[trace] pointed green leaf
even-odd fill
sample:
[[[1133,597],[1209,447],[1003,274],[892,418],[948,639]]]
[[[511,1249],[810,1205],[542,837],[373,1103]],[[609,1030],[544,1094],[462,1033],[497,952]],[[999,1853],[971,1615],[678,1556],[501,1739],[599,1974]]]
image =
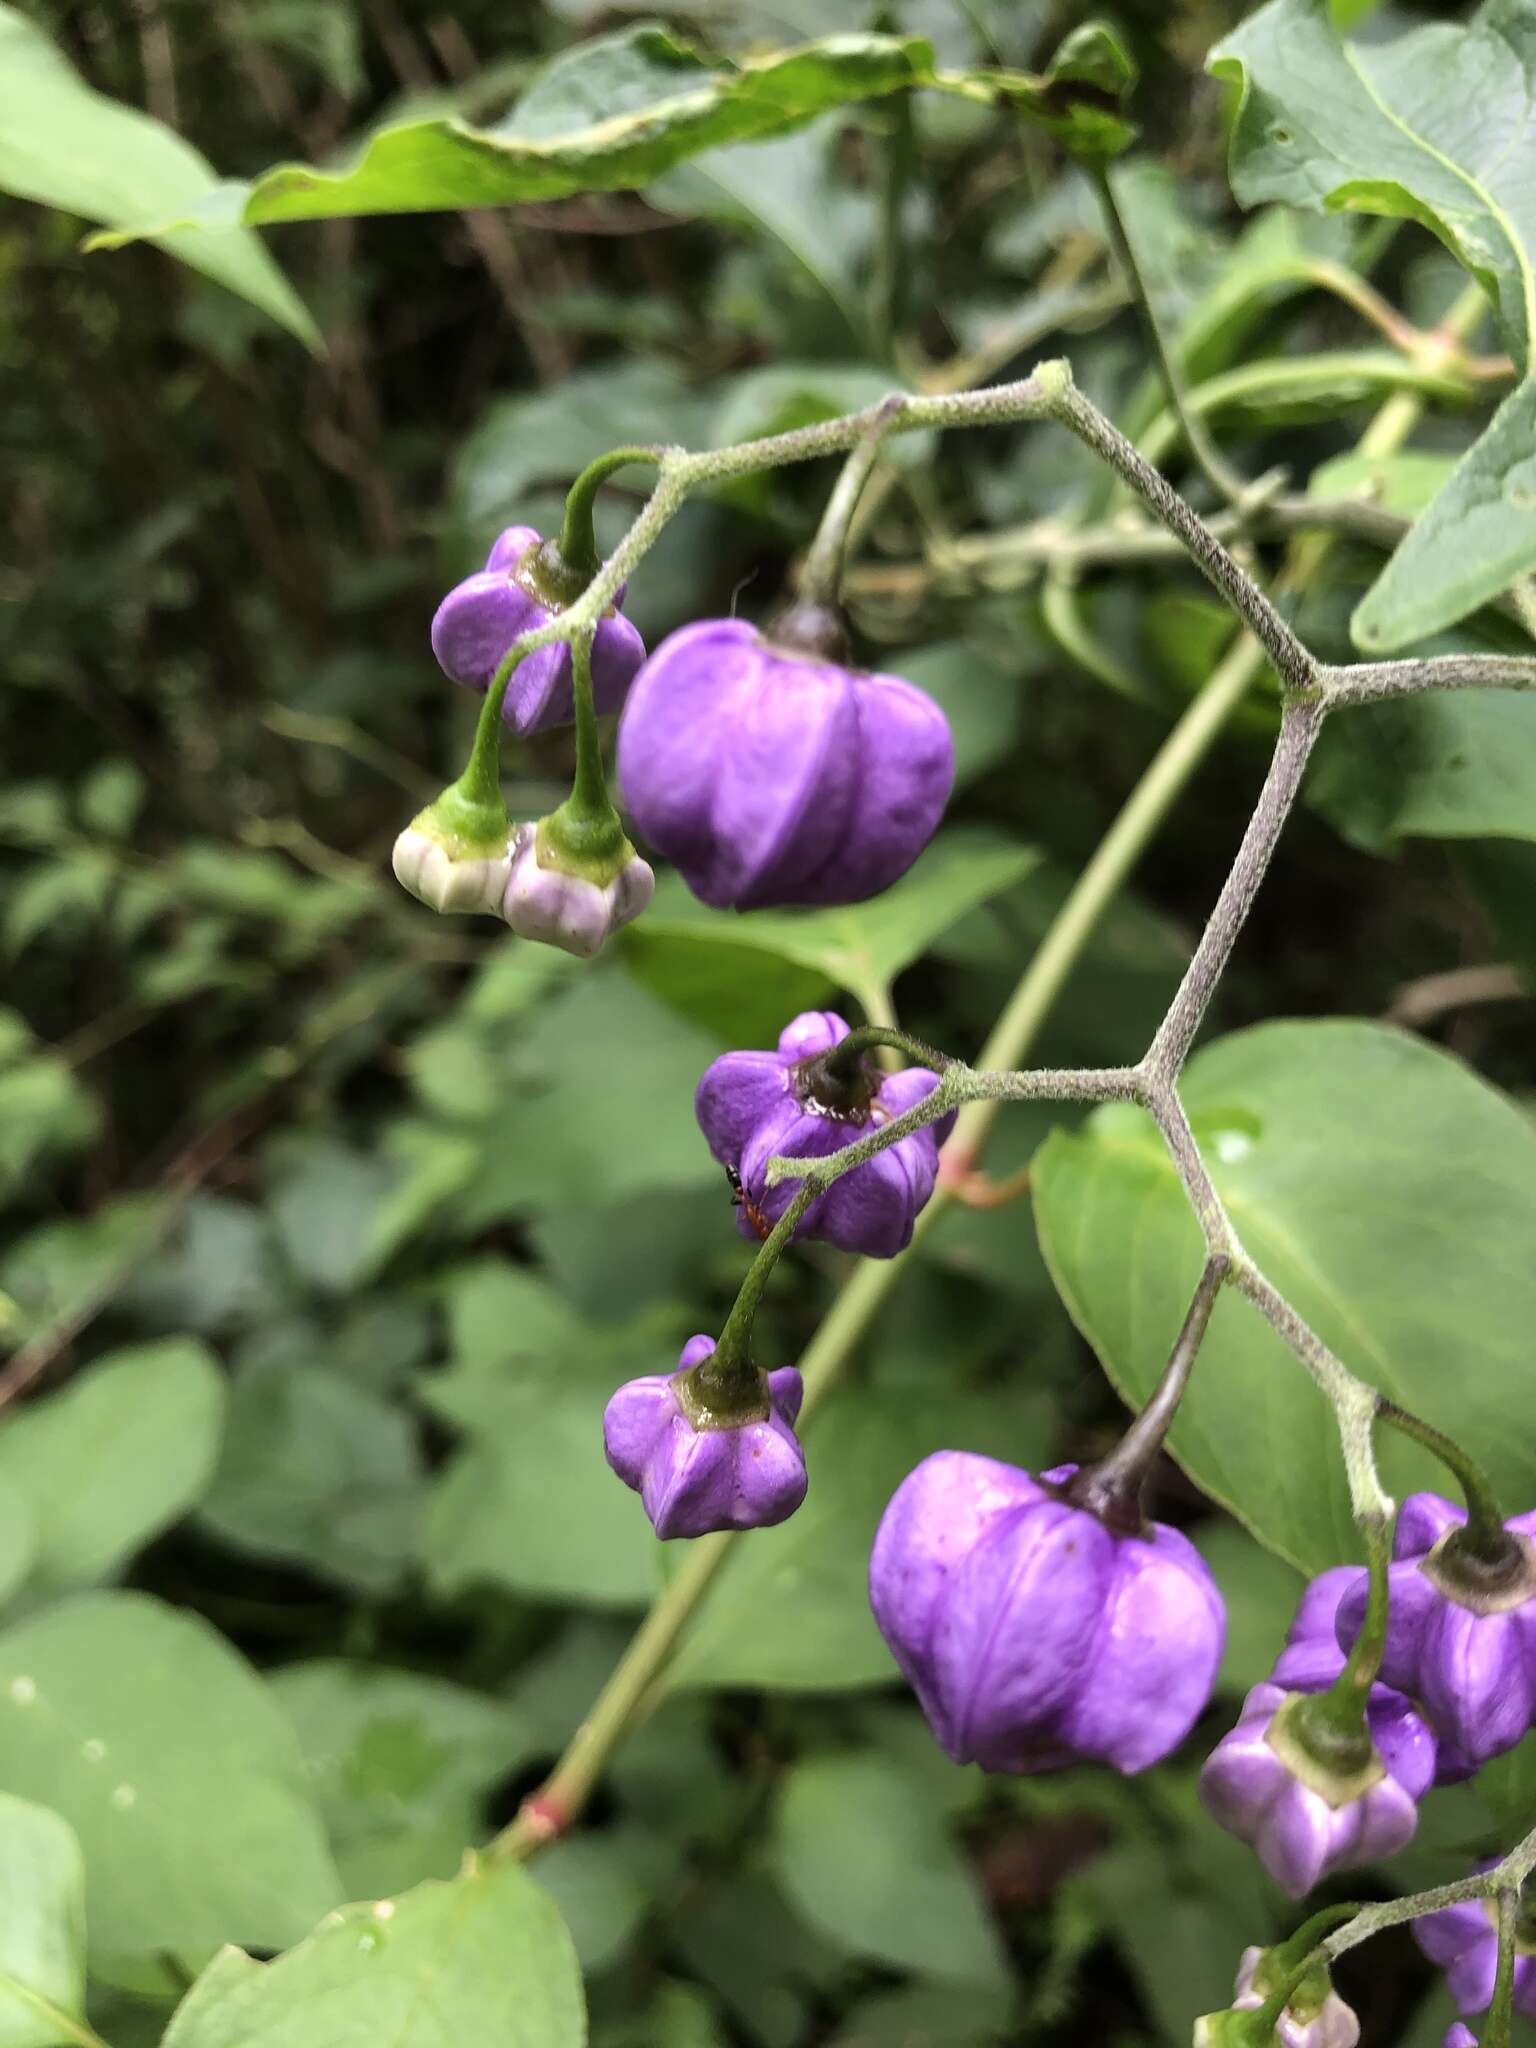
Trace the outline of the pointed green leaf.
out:
[[[109,245],[174,228],[503,205],[556,199],[587,191],[637,188],[699,152],[730,142],[784,134],[825,111],[924,82],[932,74],[932,48],[919,37],[846,34],[736,62],[711,59],[661,26],[642,25],[586,42],[554,62],[501,124],[479,128],[452,117],[406,123],[376,131],[351,166],[337,173],[298,163],[278,166],[250,184],[227,184],[204,205],[144,217],[129,231],[99,238]]]
[[[113,226],[183,214],[217,189],[212,171],[196,150],[152,117],[94,91],[80,79],[39,28],[12,6],[0,4],[0,190]],[[204,226],[169,240],[149,231],[180,260],[251,302],[315,350],[321,343],[312,318],[258,238],[246,232],[214,232]]]

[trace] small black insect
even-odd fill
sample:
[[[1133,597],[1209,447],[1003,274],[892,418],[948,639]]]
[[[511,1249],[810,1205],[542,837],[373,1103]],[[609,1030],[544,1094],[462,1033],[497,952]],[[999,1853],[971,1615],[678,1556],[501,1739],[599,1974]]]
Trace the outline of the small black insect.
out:
[[[747,1194],[739,1172],[734,1166],[726,1165],[724,1169],[730,1187],[732,1204],[742,1212],[760,1239],[765,1241],[771,1232],[772,1224]]]

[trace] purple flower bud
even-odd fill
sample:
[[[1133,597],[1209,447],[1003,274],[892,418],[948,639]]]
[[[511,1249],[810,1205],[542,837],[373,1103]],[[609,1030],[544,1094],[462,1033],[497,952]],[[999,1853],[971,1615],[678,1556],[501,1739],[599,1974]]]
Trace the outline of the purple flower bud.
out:
[[[1478,2048],[1477,2039],[1463,2022],[1457,2021],[1450,2026],[1443,2040],[1442,2048]]]
[[[1253,1846],[1266,1869],[1292,1896],[1301,1896],[1330,1872],[1358,1867],[1393,1854],[1411,1839],[1417,1824],[1417,1803],[1434,1779],[1435,1738],[1406,1699],[1382,1686],[1373,1686],[1366,1717],[1377,1757],[1365,1770],[1334,1771],[1306,1751],[1290,1726],[1292,1710],[1306,1695],[1266,1682],[1248,1692],[1239,1722],[1209,1757],[1199,1778],[1201,1799],[1218,1823]]]
[[[628,857],[609,880],[601,882],[548,863],[548,847],[541,849],[537,825],[523,824],[515,831],[501,906],[505,921],[518,936],[551,944],[584,958],[595,954],[614,932],[641,914],[650,902],[654,891],[654,875],[650,866],[630,849]]]
[[[514,640],[549,623],[562,607],[551,590],[540,590],[533,552],[542,545],[541,536],[529,526],[507,528],[493,545],[484,570],[457,584],[441,602],[430,628],[433,651],[444,672],[454,681],[483,694]],[[570,722],[575,714],[570,646],[562,643],[535,650],[513,671],[503,704],[503,721],[521,734]],[[618,710],[646,654],[638,631],[617,608],[624,595],[622,586],[611,609],[597,625],[592,648],[593,701],[599,714]]]
[[[607,1461],[623,1482],[638,1492],[658,1537],[693,1537],[721,1530],[775,1526],[800,1506],[807,1490],[806,1460],[793,1428],[804,1395],[799,1369],[786,1367],[765,1375],[766,1417],[733,1426],[698,1426],[685,1411],[678,1384],[684,1373],[715,1351],[715,1339],[697,1334],[683,1348],[676,1374],[644,1376],[623,1384],[610,1399],[603,1418]]]
[[[1447,1972],[1448,1988],[1459,2011],[1464,2015],[1486,2011],[1491,2004],[1498,1962],[1498,1912],[1496,1900],[1468,1900],[1421,1917],[1412,1923],[1413,1936],[1424,1953]],[[1523,1903],[1517,1921],[1513,1993],[1515,2009],[1536,2019],[1536,1910]],[[1477,1865],[1479,1873],[1492,1868],[1494,1859],[1487,1859]]]
[[[943,1450],[928,1457],[904,1480],[885,1510],[870,1559],[870,1595],[875,1618],[941,1745],[956,1762],[977,1761],[990,1770],[1026,1773],[1095,1758],[1135,1773],[1163,1758],[1184,1739],[1210,1696],[1225,1636],[1224,1608],[1207,1566],[1183,1536],[1155,1522],[1140,1536],[1116,1535],[1090,1512],[1071,1506],[1059,1492],[1077,1468],[1064,1466],[1039,1477],[986,1456]]]
[[[1359,1567],[1339,1566],[1322,1573],[1308,1584],[1286,1638],[1286,1644],[1271,1673],[1271,1682],[1289,1691],[1320,1692],[1335,1681],[1347,1661],[1336,1635],[1337,1612],[1342,1598],[1361,1577]]]
[[[453,837],[434,831],[425,812],[396,838],[392,856],[393,872],[404,888],[419,900],[440,913],[498,912],[511,866],[511,846],[505,844],[497,850],[467,850],[454,842]]]
[[[1357,2015],[1334,1990],[1325,1969],[1308,1975],[1292,1994],[1273,2031],[1282,2048],[1354,2048],[1361,2034]],[[1254,1945],[1242,1953],[1236,1980],[1232,2009],[1243,2011],[1258,2010],[1281,1985],[1267,1981],[1266,1960],[1274,1951]]]
[[[1448,1551],[1448,1541],[1466,1521],[1465,1511],[1435,1495],[1421,1492],[1405,1501],[1398,1520],[1389,1579],[1389,1617],[1382,1680],[1417,1699],[1443,1743],[1439,1782],[1453,1782],[1516,1745],[1536,1723],[1536,1551],[1532,1544],[1536,1514],[1511,1518],[1504,1526],[1513,1540],[1507,1566],[1488,1574]],[[1366,1606],[1365,1574],[1358,1572],[1338,1608],[1337,1639],[1347,1647],[1358,1633]]]
[[[892,1075],[861,1059],[853,1075],[833,1086],[818,1083],[816,1060],[849,1035],[849,1025],[833,1012],[806,1012],[780,1034],[777,1050],[725,1053],[708,1067],[696,1091],[696,1115],[714,1158],[739,1178],[738,1226],[744,1236],[764,1238],[793,1199],[797,1183],[768,1186],[766,1164],[775,1155],[821,1158],[877,1129],[925,1099],[939,1082],[932,1070],[916,1066]],[[796,1239],[821,1239],[848,1251],[891,1258],[910,1244],[915,1218],[931,1197],[937,1176],[939,1148],[955,1123],[953,1111],[893,1145],[845,1175],[811,1203],[795,1229]]]
[[[708,905],[741,909],[784,904],[830,905],[864,901],[902,876],[932,838],[955,775],[953,745],[945,716],[931,699],[902,679],[853,669],[769,642],[743,620],[699,622],[672,634],[646,661],[631,693],[618,736],[618,774],[626,802],[647,841],[676,864],[693,893]]]

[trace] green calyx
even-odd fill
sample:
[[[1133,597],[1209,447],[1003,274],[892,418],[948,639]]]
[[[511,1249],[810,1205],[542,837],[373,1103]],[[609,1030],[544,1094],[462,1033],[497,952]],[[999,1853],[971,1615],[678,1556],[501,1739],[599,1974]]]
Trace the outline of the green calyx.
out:
[[[1196,2020],[1193,2033],[1193,2048],[1272,2048],[1275,2038],[1273,2026],[1266,2022],[1261,2012],[1228,2009],[1204,2015]]]
[[[1365,1696],[1335,1689],[1316,1695],[1290,1694],[1276,1711],[1265,1739],[1295,1778],[1337,1810],[1364,1795],[1385,1777],[1385,1767],[1365,1725]]]
[[[595,556],[586,564],[569,560],[558,541],[548,540],[528,550],[512,570],[513,579],[550,611],[559,612],[575,602],[587,588],[599,566]]]
[[[412,820],[412,829],[434,839],[454,861],[493,857],[505,851],[512,827],[498,787],[492,793],[475,788],[468,773],[448,787]]]
[[[555,811],[537,822],[534,854],[540,866],[584,879],[600,889],[609,886],[635,857],[635,849],[625,834],[620,819],[610,804],[593,806],[573,795]]]
[[[1536,1597],[1536,1548],[1526,1536],[1500,1528],[1495,1537],[1479,1537],[1470,1524],[1449,1531],[1420,1564],[1420,1571],[1446,1598],[1480,1616],[1512,1611]]]
[[[768,1419],[770,1411],[766,1373],[748,1361],[722,1359],[718,1351],[673,1376],[672,1385],[680,1410],[696,1432],[738,1428]]]

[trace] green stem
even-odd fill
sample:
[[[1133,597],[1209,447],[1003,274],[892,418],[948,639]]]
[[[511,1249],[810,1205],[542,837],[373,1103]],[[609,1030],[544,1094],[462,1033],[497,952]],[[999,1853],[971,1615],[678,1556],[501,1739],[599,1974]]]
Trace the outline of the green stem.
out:
[[[1189,406],[1182,370],[1167,339],[1127,233],[1107,166],[1097,165],[1091,170],[1112,244],[1157,357],[1161,377],[1192,458],[1219,495],[1239,506],[1251,487],[1225,460],[1197,414]]]
[[[1463,1495],[1468,1515],[1465,1533],[1467,1545],[1475,1555],[1497,1562],[1510,1550],[1502,1507],[1482,1467],[1448,1435],[1384,1397],[1377,1408],[1381,1419],[1403,1435],[1423,1446],[1451,1473]]]
[[[562,565],[581,580],[577,594],[598,570],[599,558],[593,524],[596,495],[602,484],[619,469],[640,461],[660,465],[662,451],[656,446],[633,445],[614,449],[597,458],[578,475],[567,493],[562,527],[556,551]]]
[[[870,290],[870,335],[877,353],[888,361],[904,326],[908,293],[908,238],[905,232],[905,205],[915,159],[911,93],[900,92],[892,96],[874,117],[883,123],[880,139],[881,170],[879,227]],[[896,18],[887,10],[880,21],[887,33],[900,32]]]
[[[604,821],[614,814],[609,794],[593,697],[591,669],[593,637],[585,633],[571,642],[575,738],[575,762],[572,793],[564,808],[574,816]]]
[[[1497,1893],[1499,1947],[1495,1980],[1480,2048],[1509,2048],[1512,2027],[1513,1999],[1519,1908],[1519,1894],[1512,1888],[1503,1888]]]
[[[1326,1908],[1307,1920],[1290,1938],[1272,1948],[1265,1960],[1266,1974],[1279,1973],[1279,1983],[1254,2014],[1253,2039],[1268,2043],[1277,2038],[1276,2030],[1289,2005],[1314,1971],[1327,1972],[1327,1957],[1320,1945],[1328,1932],[1356,1916],[1361,1909],[1353,1903]]]
[[[1184,1397],[1217,1298],[1231,1271],[1231,1261],[1225,1254],[1208,1258],[1162,1375],[1148,1400],[1110,1455],[1082,1469],[1067,1486],[1067,1499],[1093,1513],[1111,1529],[1138,1535],[1146,1525],[1141,1504],[1146,1475],[1161,1449]]]
[[[871,1024],[854,1028],[817,1060],[830,1072],[840,1075],[853,1068],[866,1051],[887,1047],[900,1051],[914,1063],[940,1073],[952,1063],[949,1056],[898,1028],[881,1024]]]
[[[1290,1703],[1290,1727],[1300,1735],[1303,1748],[1320,1762],[1350,1772],[1375,1754],[1366,1716],[1371,1693],[1385,1649],[1389,1611],[1389,1572],[1392,1544],[1392,1521],[1380,1516],[1363,1524],[1368,1563],[1369,1587],[1365,1617],[1342,1671],[1328,1690]]]
[[[722,1328],[713,1354],[695,1372],[706,1386],[716,1378],[716,1367],[722,1380],[752,1369],[750,1350],[752,1325],[769,1277],[789,1243],[800,1220],[819,1191],[813,1184],[802,1184],[762,1244]]]
[[[867,430],[848,455],[826,506],[799,576],[795,611],[835,608],[847,532],[860,496],[879,457],[882,443],[909,402],[897,394],[877,410]]]

